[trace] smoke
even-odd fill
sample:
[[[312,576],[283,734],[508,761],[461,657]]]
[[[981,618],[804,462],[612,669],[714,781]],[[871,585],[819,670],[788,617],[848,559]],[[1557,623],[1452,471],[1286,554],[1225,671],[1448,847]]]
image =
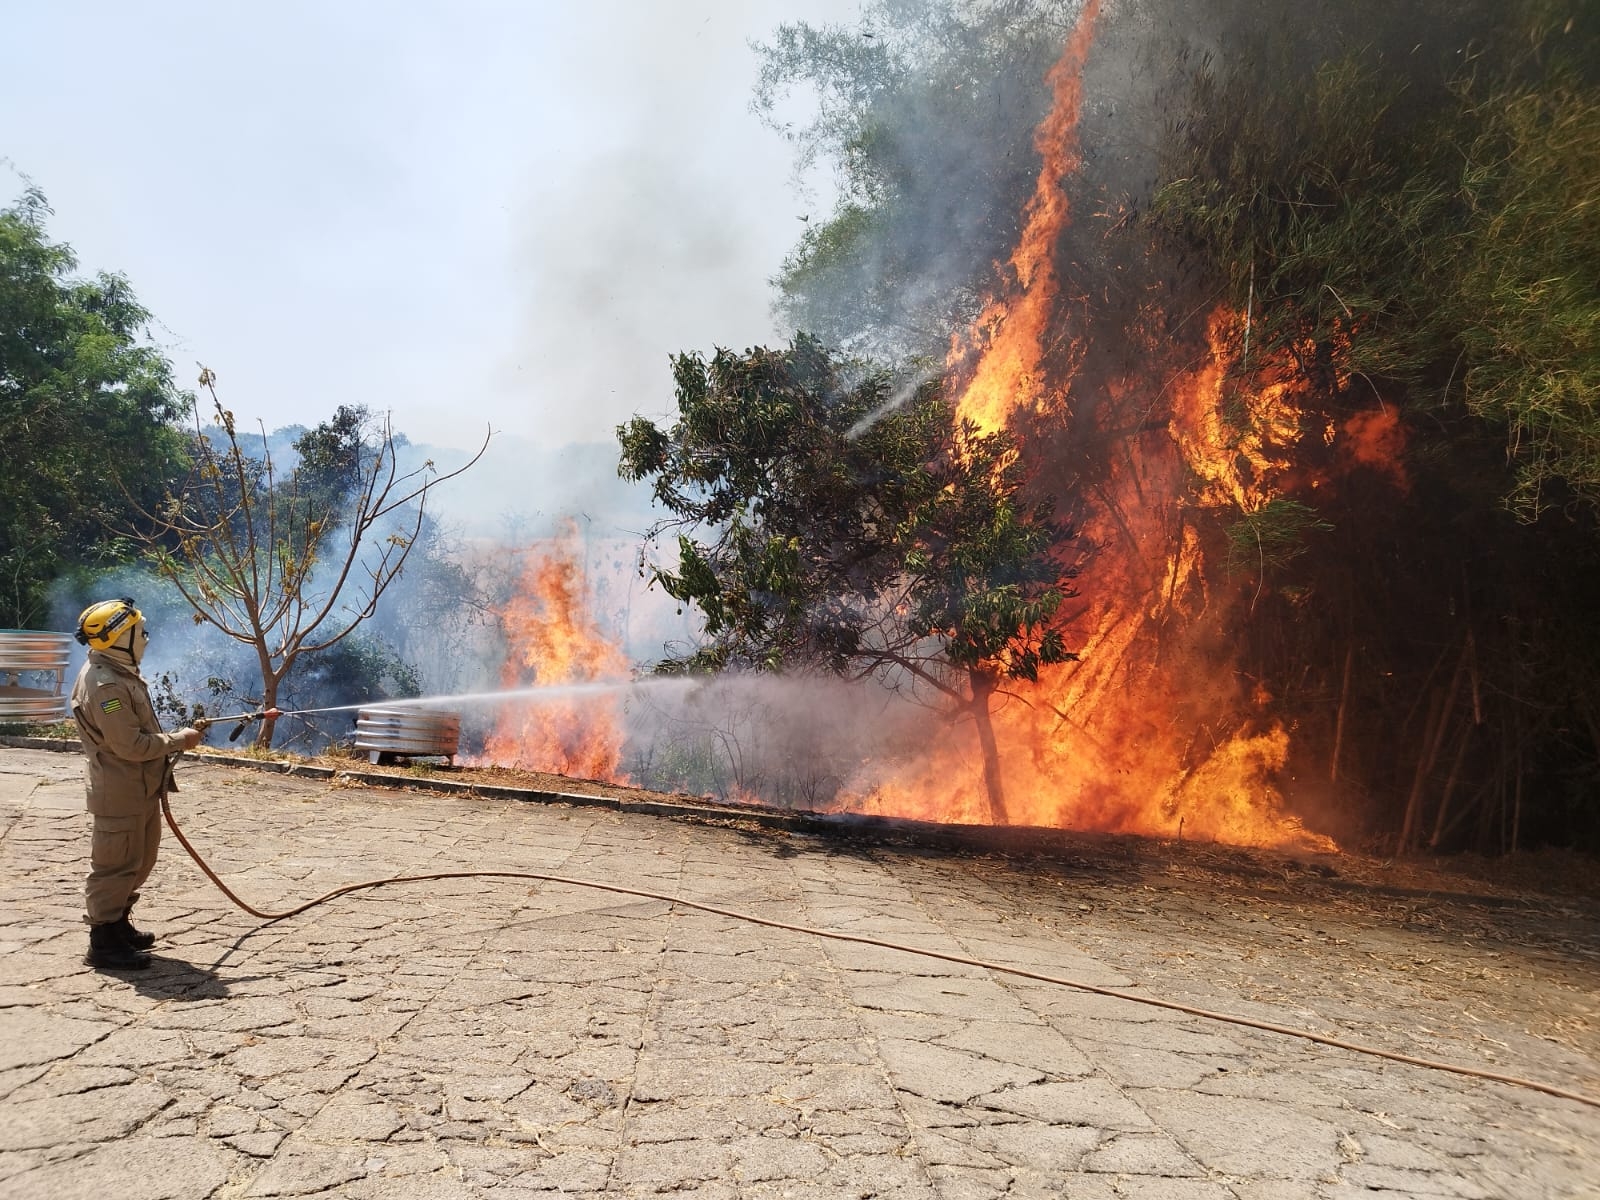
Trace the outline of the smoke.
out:
[[[537,165],[522,212],[515,212],[518,307],[508,315],[510,350],[497,365],[495,389],[523,409],[547,445],[587,439],[637,413],[657,414],[671,405],[669,356],[707,345],[764,345],[775,336],[766,282],[810,207],[791,193],[786,149],[778,138],[751,144],[756,122],[747,109],[757,64],[747,41],[796,8],[779,0],[698,0],[670,6],[600,0],[598,11],[571,31],[575,42],[550,90],[565,97],[566,112],[550,114],[567,144],[560,155]],[[854,9],[855,0],[807,0],[801,11],[828,14]]]
[[[892,692],[822,677],[731,675],[702,680],[650,681],[630,694],[623,707],[626,739],[622,769],[635,784],[656,790],[706,795],[725,801],[756,802],[805,811],[833,811],[843,797],[867,790],[878,765],[914,756],[924,743],[930,711]]]
[[[808,331],[840,349],[887,359],[942,353],[952,335],[965,329],[986,295],[1001,283],[1040,160],[1031,140],[1050,99],[1045,79],[1083,5],[1078,0],[963,5],[929,0],[918,4],[868,3],[858,23],[783,26],[764,46],[787,89],[813,87],[822,112],[820,122],[796,135],[802,154],[832,156],[846,175],[834,221],[826,232],[810,227],[787,261],[778,309],[789,331]],[[1151,277],[1169,282],[1182,274],[1177,259],[1137,265],[1109,261],[1105,235],[1122,217],[1148,206],[1160,176],[1162,141],[1186,121],[1195,76],[1266,70],[1312,83],[1319,65],[1349,56],[1401,79],[1404,106],[1434,104],[1452,76],[1497,36],[1515,5],[1333,0],[1265,9],[1255,0],[1120,0],[1104,3],[1083,75],[1084,101],[1077,132],[1083,162],[1069,184],[1076,215],[1058,252],[1102,321],[1131,314]],[[894,67],[879,74],[841,67],[869,35]]]
[[[140,669],[150,688],[164,723],[173,728],[200,707],[207,714],[238,712],[249,696],[260,694],[253,653],[209,626],[196,624],[193,610],[170,583],[142,567],[132,566],[107,572],[90,579],[58,580],[50,595],[52,629],[75,631],[79,614],[92,603],[124,596],[132,598],[145,620],[150,639]],[[87,657],[87,649],[74,643],[70,674],[75,674]],[[173,705],[183,705],[181,714]]]
[[[330,648],[303,654],[282,684],[275,703],[286,710],[369,702],[414,695],[430,686],[453,686],[487,676],[499,648],[490,626],[475,619],[473,580],[461,571],[448,536],[435,521],[425,521],[404,569],[385,590],[375,614]],[[105,572],[59,579],[51,593],[51,616],[56,629],[74,630],[78,614],[92,602],[119,596],[131,596],[145,617],[151,640],[141,668],[164,724],[175,727],[197,718],[252,710],[262,703],[263,685],[256,647],[233,638],[199,615],[172,582],[140,564]],[[340,580],[349,534],[348,526],[327,533],[323,552],[301,590],[301,610],[311,614],[338,591],[332,612],[309,642],[321,642],[357,619],[381,555],[397,550],[388,539],[412,533],[405,512],[369,528],[348,579]],[[348,735],[355,714],[286,718],[279,726],[276,745],[313,752]],[[267,633],[268,649],[277,649],[287,632],[288,619]],[[276,431],[266,438],[269,446],[287,442],[292,431]],[[246,454],[261,453],[260,439],[242,439]],[[275,449],[272,458],[280,481],[287,474]],[[207,736],[218,745],[228,730],[212,731]],[[241,606],[233,602],[232,622],[239,624]],[[74,671],[87,652],[77,649]]]
[[[980,304],[992,265],[1008,255],[1018,229],[1020,200],[1031,186],[1038,166],[1031,150],[1032,131],[1050,100],[1042,81],[1077,5],[1056,0],[1032,0],[1018,4],[864,4],[859,20],[839,25],[799,23],[782,26],[765,43],[760,104],[775,104],[799,93],[816,98],[817,119],[797,127],[768,114],[769,122],[794,141],[802,161],[831,158],[840,176],[838,206],[825,223],[818,212],[784,265],[778,309],[789,330],[804,330],[847,352],[886,360],[943,355],[950,334],[965,325]]]

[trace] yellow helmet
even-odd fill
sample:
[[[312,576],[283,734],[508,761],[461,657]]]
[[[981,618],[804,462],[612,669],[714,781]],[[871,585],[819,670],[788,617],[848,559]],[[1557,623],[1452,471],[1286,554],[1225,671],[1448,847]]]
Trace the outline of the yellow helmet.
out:
[[[125,597],[117,600],[103,601],[92,605],[81,613],[75,637],[79,643],[101,651],[110,649],[130,630],[137,629],[144,621],[132,598]]]

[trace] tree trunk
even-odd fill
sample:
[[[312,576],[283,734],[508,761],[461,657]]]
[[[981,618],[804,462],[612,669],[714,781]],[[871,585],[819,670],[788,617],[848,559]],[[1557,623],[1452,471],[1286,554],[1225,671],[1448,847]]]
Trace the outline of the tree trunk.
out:
[[[1339,776],[1339,766],[1343,743],[1351,680],[1353,661],[1354,641],[1353,636],[1347,646],[1347,651],[1344,661],[1342,686],[1336,717],[1333,745],[1330,760],[1330,782],[1337,783]]]
[[[997,681],[992,673],[974,668],[970,673],[973,712],[983,759],[983,776],[991,823],[995,825],[1008,825],[1009,821],[1005,801],[998,750],[990,717],[990,702]]]
[[[281,676],[272,673],[265,673],[263,680],[262,710],[275,709]],[[255,743],[256,748],[264,750],[271,747],[275,732],[275,720],[263,719],[260,723]]]
[[[1424,727],[1415,776],[1406,810],[1397,852],[1403,855],[1413,851],[1415,841],[1420,835],[1422,816],[1422,800],[1426,785],[1435,765],[1454,711],[1470,647],[1465,643],[1448,688],[1445,692],[1434,691],[1427,721]]]
[[[1430,766],[1429,751],[1442,704],[1442,694],[1435,688],[1430,699],[1430,705],[1419,746],[1413,781],[1396,846],[1397,854],[1404,856],[1409,852],[1414,828],[1417,826],[1422,793]]]
[[[1474,726],[1466,726],[1462,730],[1454,758],[1442,792],[1436,815],[1433,831],[1428,843],[1429,850],[1437,851],[1445,835],[1454,825],[1447,826],[1446,821],[1450,810],[1453,797],[1472,736]]]

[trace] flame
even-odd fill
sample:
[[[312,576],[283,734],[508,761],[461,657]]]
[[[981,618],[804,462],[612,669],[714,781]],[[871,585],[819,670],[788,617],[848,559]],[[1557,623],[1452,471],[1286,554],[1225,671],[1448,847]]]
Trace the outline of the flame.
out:
[[[1202,481],[1192,499],[1207,509],[1232,506],[1245,513],[1257,511],[1274,497],[1268,482],[1283,477],[1292,465],[1287,451],[1301,439],[1302,414],[1288,372],[1268,372],[1265,382],[1253,377],[1236,381],[1227,378],[1232,346],[1241,342],[1243,324],[1233,311],[1219,307],[1208,320],[1207,335],[1210,355],[1205,365],[1176,390],[1171,427],[1185,462]]]
[[[507,689],[628,680],[628,665],[620,648],[600,630],[592,614],[576,532],[570,527],[564,537],[532,549],[514,594],[498,611],[510,647],[499,682]],[[609,696],[589,694],[580,699],[555,695],[548,699],[502,705],[494,730],[485,741],[484,760],[495,764],[618,783],[629,782],[619,769],[624,741],[619,701]]]
[[[1034,144],[1044,160],[1037,184],[1025,210],[1023,232],[1010,260],[1017,293],[1008,303],[996,298],[986,305],[966,338],[954,337],[946,364],[954,371],[976,356],[979,361],[959,404],[958,415],[975,423],[981,434],[1003,429],[1011,412],[1020,407],[1042,410],[1050,403],[1043,371],[1044,337],[1054,311],[1059,286],[1052,252],[1071,215],[1062,181],[1080,166],[1077,132],[1082,99],[1082,74],[1099,8],[1099,0],[1087,0],[1065,51],[1046,77],[1052,93],[1051,109],[1035,133]]]
[[[1343,437],[1338,446],[1340,470],[1345,473],[1357,467],[1369,468],[1387,477],[1396,489],[1403,494],[1409,492],[1410,482],[1403,464],[1403,454],[1406,442],[1405,431],[1397,411],[1394,407],[1381,406],[1377,409],[1361,411],[1351,416],[1342,426]]]
[[[1082,527],[1087,541],[1098,548],[1084,574],[1084,594],[1067,620],[1082,660],[1042,670],[1037,684],[1013,683],[993,714],[1012,823],[1220,841],[1240,845],[1332,851],[1337,847],[1286,813],[1274,781],[1288,760],[1289,732],[1262,713],[1270,699],[1260,688],[1245,690],[1216,662],[1222,610],[1207,579],[1203,538],[1192,517],[1195,509],[1224,508],[1253,512],[1271,499],[1286,473],[1302,425],[1292,386],[1278,379],[1241,394],[1231,374],[1242,321],[1223,309],[1208,324],[1211,353],[1201,365],[1169,383],[1170,419],[1133,436],[1109,468]],[[851,810],[956,823],[982,823],[988,819],[980,754],[969,722],[937,738],[926,761],[909,766],[870,763],[852,780],[841,806]],[[1148,383],[1123,381],[1104,408],[1120,412]]]

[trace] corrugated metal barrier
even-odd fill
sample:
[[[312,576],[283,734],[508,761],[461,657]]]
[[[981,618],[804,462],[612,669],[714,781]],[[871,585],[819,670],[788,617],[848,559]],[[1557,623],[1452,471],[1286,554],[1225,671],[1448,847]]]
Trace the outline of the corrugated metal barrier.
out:
[[[0,631],[0,723],[47,723],[59,721],[68,716],[69,696],[66,689],[65,674],[71,659],[73,640],[71,634],[7,629]]]
[[[414,710],[412,709],[360,708],[357,719],[354,749],[368,753],[371,763],[380,763],[386,758],[443,757],[453,760],[459,749],[460,717],[457,713]]]

